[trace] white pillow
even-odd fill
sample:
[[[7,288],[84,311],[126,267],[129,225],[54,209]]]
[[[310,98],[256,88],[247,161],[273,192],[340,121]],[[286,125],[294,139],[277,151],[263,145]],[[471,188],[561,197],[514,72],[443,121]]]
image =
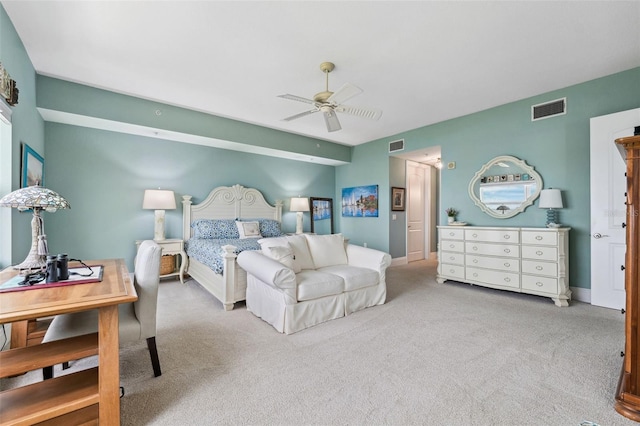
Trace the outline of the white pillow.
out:
[[[307,240],[308,246],[316,268],[320,268],[328,266],[339,265],[343,265],[348,263],[346,252],[344,245],[344,239],[342,234],[320,235],[304,234]]]
[[[298,271],[304,269],[315,269],[315,266],[307,245],[307,242],[303,235],[292,235],[294,236],[289,236],[269,238],[265,238],[258,241],[264,254],[270,257],[269,247],[290,245],[293,251],[294,257],[294,262],[295,266],[294,271]]]
[[[239,233],[240,239],[253,238],[262,238],[260,231],[260,227],[259,222],[250,222],[236,221],[236,225]]]
[[[286,246],[276,246],[268,247],[269,257],[274,259],[281,263],[285,266],[291,269],[296,273],[300,272],[300,270],[297,266],[292,248],[288,243]]]

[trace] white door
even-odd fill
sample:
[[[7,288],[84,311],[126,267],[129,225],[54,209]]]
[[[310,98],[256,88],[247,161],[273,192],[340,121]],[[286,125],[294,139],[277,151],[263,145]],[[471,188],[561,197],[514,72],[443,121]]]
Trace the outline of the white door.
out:
[[[590,124],[590,160],[591,234],[591,304],[621,310],[625,305],[624,271],[620,268],[624,265],[626,248],[623,224],[626,220],[626,209],[625,202],[626,180],[625,175],[626,165],[614,139],[633,135],[634,126],[640,125],[640,108],[618,113],[592,118]]]
[[[418,163],[407,161],[407,261],[410,262],[425,259],[425,239],[424,224],[425,220],[424,207],[425,179],[425,172],[423,166]]]

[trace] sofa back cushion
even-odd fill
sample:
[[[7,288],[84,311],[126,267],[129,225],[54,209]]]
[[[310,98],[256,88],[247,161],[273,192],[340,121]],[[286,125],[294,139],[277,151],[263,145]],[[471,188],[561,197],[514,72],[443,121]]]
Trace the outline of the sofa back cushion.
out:
[[[269,247],[289,245],[293,251],[294,259],[294,271],[298,271],[308,269],[316,269],[312,258],[304,235],[291,235],[293,236],[288,236],[272,238],[266,238],[258,240],[262,250],[265,255],[272,257],[270,252]]]
[[[337,265],[346,265],[348,261],[344,245],[344,239],[342,234],[321,235],[303,234],[307,241],[308,245],[315,267],[320,268]]]

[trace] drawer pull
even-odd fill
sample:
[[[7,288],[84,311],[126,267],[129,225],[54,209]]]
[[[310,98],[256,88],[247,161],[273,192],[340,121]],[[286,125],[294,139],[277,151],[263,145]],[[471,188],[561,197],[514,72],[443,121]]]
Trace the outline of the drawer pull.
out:
[[[477,238],[477,234],[475,233],[471,235],[475,238]]]
[[[509,238],[510,240],[510,235],[504,235],[503,238],[508,240]]]
[[[538,250],[537,252],[536,250],[536,254],[539,256],[542,256],[544,254],[543,251]]]
[[[455,260],[455,257],[454,256],[450,256],[450,260],[453,260],[451,261]]]
[[[473,246],[472,248],[475,252],[476,250],[477,252],[478,248],[477,246]]]
[[[536,282],[536,284],[538,287],[542,287],[543,285],[544,284],[540,282]]]
[[[477,273],[473,273],[473,274],[474,277],[478,277],[478,274]]]
[[[473,259],[473,263],[478,263],[478,259]]]
[[[543,267],[541,266],[536,266],[536,269],[539,271],[543,270]]]
[[[512,280],[508,277],[505,277],[504,280],[505,282],[509,282]]]
[[[451,249],[455,248],[455,245],[454,244],[450,244],[450,248],[453,248]]]
[[[507,262],[505,263],[504,264],[505,267],[510,267],[510,263]]]
[[[451,236],[455,236],[455,233],[454,232],[450,232],[449,235]]]
[[[455,270],[454,269],[450,269],[450,273],[453,274],[455,273]]]
[[[504,249],[505,254],[506,253],[510,253],[511,250],[509,249]]]
[[[539,241],[543,239],[543,237],[539,235],[534,238]]]

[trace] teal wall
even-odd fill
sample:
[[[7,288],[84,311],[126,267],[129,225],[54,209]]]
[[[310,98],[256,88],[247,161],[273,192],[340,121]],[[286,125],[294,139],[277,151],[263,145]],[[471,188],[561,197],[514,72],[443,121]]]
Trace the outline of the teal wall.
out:
[[[572,227],[570,238],[570,286],[590,288],[590,223],[589,172],[590,118],[640,107],[640,67],[627,71],[444,122],[402,133],[357,147],[352,157],[352,164],[338,167],[336,177],[338,187],[372,183],[383,185],[386,177],[392,175],[388,161],[383,161],[389,141],[405,139],[405,152],[432,146],[441,146],[443,163],[457,162],[454,170],[441,169],[441,209],[453,207],[461,211],[458,220],[481,226],[543,226],[546,220],[546,212],[533,205],[521,214],[509,219],[495,219],[482,212],[468,196],[467,187],[476,172],[488,161],[500,155],[511,155],[524,160],[542,176],[545,186],[562,189],[565,208],[560,211],[559,218],[562,223]],[[381,208],[381,218],[366,223],[361,219],[343,220],[342,226],[343,232],[360,235],[355,241],[372,240],[377,247],[388,250],[392,245],[387,242],[389,234],[387,197],[380,197],[387,205]],[[534,122],[530,118],[531,105],[553,100],[567,96],[567,114]],[[446,224],[444,213],[440,211],[440,224]]]
[[[335,186],[334,167],[325,166],[138,136],[56,123],[45,123],[46,147],[45,154],[48,170],[47,186],[57,191],[71,203],[71,209],[44,215],[51,253],[67,252],[71,257],[87,259],[124,257],[131,269],[135,250],[134,240],[153,238],[154,211],[141,209],[144,189],[160,188],[174,190],[179,209],[166,212],[166,238],[182,238],[182,195],[192,195],[194,204],[200,202],[217,186],[239,184],[261,190],[270,204],[279,199],[285,202],[283,210],[283,231],[295,232],[295,213],[289,212],[289,198],[300,194],[319,197],[332,197]],[[305,230],[309,231],[310,223],[309,213],[305,213]]]
[[[406,257],[406,235],[407,231],[406,210],[404,211],[390,211],[389,234],[389,254],[394,258]],[[389,157],[389,183],[390,187],[397,187],[406,188],[406,161],[393,157]],[[389,199],[391,199],[391,194],[389,190]],[[395,214],[395,220],[392,218]],[[405,206],[406,204],[406,196],[405,198]],[[384,197],[384,190],[382,195]]]
[[[36,108],[36,91],[35,86],[36,74],[24,47],[4,9],[0,5],[0,61],[11,76],[17,83],[19,91],[19,99],[18,104],[12,107],[12,137],[10,142],[2,140],[2,144],[11,143],[11,148],[8,153],[8,158],[0,157],[0,168],[10,168],[11,181],[9,185],[3,182],[3,187],[7,186],[13,190],[20,189],[20,165],[21,143],[25,143],[40,154],[44,154],[44,122]],[[10,224],[3,223],[0,238],[7,238],[11,239],[10,252],[3,248],[6,244],[0,244],[0,268],[13,263],[20,263],[26,256],[31,245],[30,230],[31,213],[20,213],[15,209],[11,209]],[[45,166],[45,180],[47,171]]]

